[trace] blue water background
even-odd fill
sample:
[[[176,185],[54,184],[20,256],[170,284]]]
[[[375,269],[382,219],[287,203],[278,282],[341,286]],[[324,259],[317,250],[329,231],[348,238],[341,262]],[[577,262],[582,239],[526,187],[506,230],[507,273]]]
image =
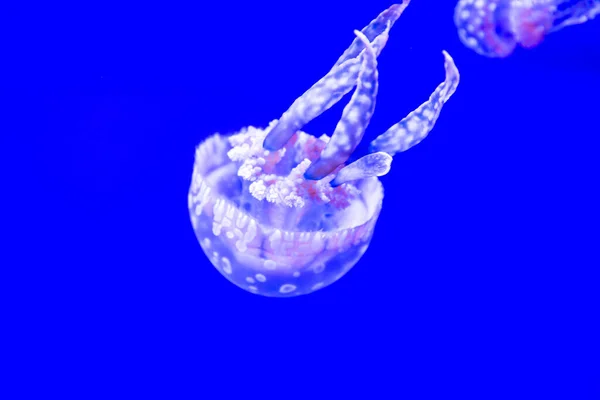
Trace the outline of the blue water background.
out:
[[[397,23],[379,60],[380,86],[377,108],[365,138],[369,141],[425,101],[444,76],[442,49],[451,53],[461,73],[461,82],[426,141],[394,158],[391,174],[382,178],[386,197],[372,243],[362,260],[341,281],[312,295],[280,300],[252,295],[233,286],[212,267],[195,239],[186,208],[195,145],[213,133],[232,133],[247,125],[266,126],[327,71],[354,38],[353,30],[362,28],[391,2],[247,2],[108,4],[33,7],[24,14],[27,24],[13,29],[2,87],[7,115],[15,117],[3,134],[6,215],[5,272],[18,278],[18,286],[6,279],[14,340],[7,345],[19,355],[11,361],[12,375],[31,378],[20,392],[37,391],[87,398],[96,393],[110,399],[152,393],[165,398],[185,398],[183,392],[202,399],[280,398],[337,399],[355,395],[362,399],[535,398],[549,393],[561,398],[591,398],[598,390],[597,337],[597,294],[600,146],[600,19],[553,34],[539,47],[499,61],[479,56],[461,45],[452,21],[454,1],[414,1]],[[332,133],[346,100],[305,127],[311,134]]]

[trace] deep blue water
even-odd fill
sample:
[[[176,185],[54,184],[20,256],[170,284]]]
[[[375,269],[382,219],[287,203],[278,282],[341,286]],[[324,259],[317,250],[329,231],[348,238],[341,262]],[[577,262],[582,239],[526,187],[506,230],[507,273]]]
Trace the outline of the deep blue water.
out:
[[[598,398],[598,308],[600,127],[600,19],[552,34],[542,45],[501,60],[482,58],[460,44],[452,20],[454,1],[413,1],[396,25],[379,60],[380,86],[377,108],[365,138],[369,141],[422,103],[444,78],[442,49],[451,53],[461,73],[461,83],[428,138],[410,151],[395,156],[391,173],[382,178],[386,190],[383,209],[371,246],[361,261],[341,281],[312,295],[289,299],[271,299],[249,294],[230,284],[213,268],[197,243],[188,217],[187,200],[195,145],[214,132],[230,133],[248,125],[263,126],[280,115],[292,102],[326,72],[353,39],[353,30],[361,28],[392,2],[260,2],[196,4],[131,5],[96,3],[83,6],[34,8],[5,37],[9,45],[1,89],[8,123],[2,135],[5,179],[5,268],[11,338],[7,343],[11,376],[29,378],[17,390],[82,398],[102,394],[104,398],[137,397],[148,392],[166,398],[342,398],[352,394],[362,399],[497,398]],[[305,128],[314,134],[331,133],[343,108],[345,100]]]

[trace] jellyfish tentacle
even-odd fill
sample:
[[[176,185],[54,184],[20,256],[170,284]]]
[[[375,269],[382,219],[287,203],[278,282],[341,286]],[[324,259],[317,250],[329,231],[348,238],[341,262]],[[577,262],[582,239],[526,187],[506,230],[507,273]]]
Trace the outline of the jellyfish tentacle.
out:
[[[394,4],[382,12],[366,26],[360,31],[370,42],[372,42],[385,31],[389,31],[402,14],[404,10],[408,7],[410,0],[405,0],[399,4]],[[356,57],[363,51],[365,47],[362,40],[358,37],[356,37],[348,48],[336,62],[335,66],[342,64],[348,60]],[[372,43],[374,48],[377,48],[375,43]]]
[[[280,118],[271,129],[265,138],[263,145],[265,149],[272,151],[281,149],[297,131],[337,103],[340,99],[354,88],[356,84],[365,50],[364,49],[355,57],[347,60],[340,64],[335,66],[322,78],[294,102]],[[386,29],[374,39],[371,45],[376,58],[386,45],[389,38],[389,32],[392,26],[391,21],[387,21]]]
[[[392,155],[396,153],[405,151],[419,143],[423,140],[434,127],[439,116],[443,106],[454,93],[456,90],[460,80],[459,72],[451,56],[445,51],[443,51],[445,62],[445,80],[437,87],[428,100],[422,104],[415,110],[406,117],[373,140],[370,145],[370,151],[373,152],[383,151]]]
[[[336,187],[344,183],[366,178],[385,175],[390,171],[392,159],[392,156],[384,152],[377,152],[369,154],[346,166],[341,169],[331,183],[331,187]]]
[[[375,110],[376,98],[378,90],[378,82],[377,59],[373,48],[364,34],[355,29],[355,34],[362,40],[366,47],[356,89],[351,99],[342,112],[342,116],[335,129],[331,138],[316,161],[310,165],[304,175],[305,179],[320,180],[332,172],[340,165],[346,162],[361,140]]]

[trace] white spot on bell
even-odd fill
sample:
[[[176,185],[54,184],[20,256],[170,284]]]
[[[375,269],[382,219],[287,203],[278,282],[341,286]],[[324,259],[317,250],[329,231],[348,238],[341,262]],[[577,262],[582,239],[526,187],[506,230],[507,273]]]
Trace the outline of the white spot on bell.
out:
[[[325,265],[322,263],[313,267],[313,269],[314,273],[318,274],[323,272],[325,269]]]
[[[285,294],[290,293],[296,290],[297,288],[295,285],[291,284],[285,284],[280,287],[279,292]]]
[[[276,269],[276,265],[275,261],[271,260],[265,260],[263,265],[265,266],[263,267],[269,270],[274,270]]]
[[[222,268],[224,272],[228,274],[232,274],[232,267],[230,261],[227,257],[222,257]]]

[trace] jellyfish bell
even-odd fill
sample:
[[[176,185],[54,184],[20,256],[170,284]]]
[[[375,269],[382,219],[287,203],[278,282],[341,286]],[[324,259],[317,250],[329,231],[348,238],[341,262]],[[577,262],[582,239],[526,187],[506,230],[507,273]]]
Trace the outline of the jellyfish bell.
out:
[[[459,74],[451,57],[444,51],[446,78],[420,107],[371,142],[370,153],[351,163],[346,164],[362,138],[373,114],[378,87],[377,57],[387,42],[389,31],[408,4],[406,0],[401,4],[395,4],[383,12],[361,31],[355,31],[356,39],[327,74],[293,103],[289,109],[265,128],[247,127],[232,135],[214,134],[197,147],[188,201],[191,222],[200,245],[215,268],[232,283],[249,292],[270,297],[286,297],[307,294],[321,289],[340,279],[358,262],[369,246],[382,206],[384,191],[378,177],[389,173],[393,155],[411,148],[425,138],[434,126],[444,104],[454,93],[459,82]],[[314,136],[301,130],[303,126],[332,106],[356,87],[332,135]]]
[[[246,290],[267,296],[291,296],[309,293],[329,285],[345,274],[360,258],[368,247],[382,205],[383,187],[376,177],[360,180],[354,184],[334,189],[326,182],[304,181],[302,187],[296,183],[303,179],[297,170],[284,175],[284,165],[273,165],[281,179],[265,174],[258,175],[255,181],[244,180],[240,183],[239,164],[233,164],[230,155],[237,150],[229,138],[214,134],[197,148],[193,177],[189,198],[190,214],[194,230],[202,248],[214,266],[231,282]],[[310,147],[286,146],[286,153],[281,158],[282,164],[299,156],[306,156]],[[264,137],[266,130],[250,127],[231,137],[238,139],[241,134],[247,139]],[[315,138],[303,132],[297,132],[299,139],[307,141]],[[264,157],[251,156],[250,160],[264,160]]]

